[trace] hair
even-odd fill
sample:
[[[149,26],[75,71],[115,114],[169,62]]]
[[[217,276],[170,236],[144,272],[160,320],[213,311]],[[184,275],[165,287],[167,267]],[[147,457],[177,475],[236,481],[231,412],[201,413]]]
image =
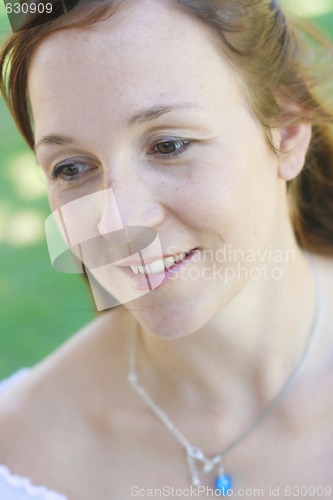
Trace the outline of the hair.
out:
[[[287,184],[291,221],[298,244],[304,249],[322,254],[333,253],[333,112],[325,91],[325,83],[332,83],[333,75],[332,59],[333,44],[310,23],[286,16],[276,0],[164,0],[202,21],[214,36],[227,59],[242,78],[251,109],[264,128],[266,138],[274,152],[280,154],[273,146],[270,131],[275,128],[307,122],[312,124],[312,137],[302,172]],[[52,33],[72,28],[91,29],[132,0],[99,0],[98,4],[78,6],[67,14],[47,22],[43,21],[28,24],[27,28],[9,35],[0,51],[0,89],[19,130],[30,147],[34,151],[33,123],[27,88],[29,62],[38,44]],[[328,60],[318,64],[326,54]]]

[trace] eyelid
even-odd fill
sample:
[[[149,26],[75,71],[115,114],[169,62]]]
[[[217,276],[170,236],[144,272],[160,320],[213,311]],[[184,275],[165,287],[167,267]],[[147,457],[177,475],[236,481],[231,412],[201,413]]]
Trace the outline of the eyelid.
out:
[[[147,153],[152,156],[156,156],[162,159],[171,159],[176,156],[180,155],[185,152],[188,148],[197,141],[187,138],[181,137],[163,137],[157,138],[152,142],[153,150],[158,144],[169,143],[183,143],[183,146],[174,152],[167,154],[157,153],[159,152]]]
[[[78,181],[84,176],[89,166],[93,169],[97,169],[96,165],[92,166],[87,160],[78,158],[69,158],[51,168],[51,172],[48,179],[52,180],[67,183]],[[177,149],[173,152],[164,154],[155,151],[152,153],[147,153],[151,156],[157,156],[161,160],[169,161],[182,154],[191,146],[197,142],[196,140],[180,137],[163,136],[155,139],[149,142],[154,149],[158,145],[165,143],[179,143],[183,145],[177,150]],[[62,173],[65,168],[76,164],[84,166],[83,172],[71,176],[69,175],[65,178],[61,177]]]
[[[183,150],[184,150],[192,144],[193,144],[197,141],[182,137],[166,136],[162,136],[153,139],[153,141],[147,141],[145,147],[147,148],[150,146],[155,147],[156,145],[168,142],[174,142],[185,143]],[[54,178],[54,172],[62,167],[65,167],[76,163],[86,165],[91,165],[85,159],[77,158],[69,158],[51,168],[51,172],[49,176],[50,178]],[[165,154],[165,155],[154,152],[149,154],[160,156],[161,158],[166,157],[170,157],[175,156],[175,153]]]
[[[80,179],[85,173],[79,173],[72,176],[67,176],[67,179],[61,178],[61,175],[64,169],[64,168],[75,165],[83,165],[84,167],[92,167],[92,169],[97,168],[92,166],[84,160],[73,158],[75,159],[69,159],[56,165],[51,169],[51,173],[49,174],[49,178],[51,181],[54,180],[63,181],[61,182],[68,183],[73,182]],[[82,169],[86,172],[87,168]]]

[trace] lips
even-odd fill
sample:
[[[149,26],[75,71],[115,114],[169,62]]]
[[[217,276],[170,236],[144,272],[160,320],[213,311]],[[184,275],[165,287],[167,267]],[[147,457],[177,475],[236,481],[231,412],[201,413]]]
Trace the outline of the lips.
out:
[[[176,252],[172,254],[165,254],[157,256],[144,258],[141,253],[142,259],[132,256],[121,260],[117,262],[117,266],[121,267],[134,266],[149,266],[154,263],[159,261],[168,259],[172,258],[176,258],[181,255],[185,254],[187,255],[195,249],[187,250]]]
[[[139,290],[152,290],[166,286],[166,284],[174,279],[176,275],[180,272],[183,267],[188,265],[192,260],[199,250],[195,248],[187,254],[185,258],[175,263],[166,269],[163,266],[163,270],[161,272],[145,273],[135,273],[131,267],[132,266],[119,266],[119,268],[124,275],[126,276],[130,283],[133,287]]]
[[[148,275],[160,273],[181,261],[186,258],[189,253],[183,253],[178,255],[157,260],[153,262],[148,265],[140,266],[136,266],[132,265],[130,266],[132,270],[135,274],[150,274]]]

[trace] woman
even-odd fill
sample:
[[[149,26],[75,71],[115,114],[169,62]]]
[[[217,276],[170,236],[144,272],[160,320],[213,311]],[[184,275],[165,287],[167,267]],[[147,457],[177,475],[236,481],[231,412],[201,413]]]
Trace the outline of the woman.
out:
[[[87,225],[98,227],[94,236],[111,235],[120,228],[152,228],[158,236],[157,246],[138,260],[139,251],[118,254],[116,265],[126,291],[120,294],[92,264],[86,273],[116,297],[119,307],[110,307],[47,359],[17,376],[1,394],[0,426],[3,499],[32,498],[22,476],[29,479],[34,497],[78,500],[171,496],[206,498],[214,494],[246,496],[314,497],[332,496],[332,404],[329,395],[332,384],[332,317],[328,303],[333,291],[332,239],[333,143],[329,132],[333,117],[318,97],[311,70],[300,62],[303,56],[294,33],[279,5],[265,0],[183,1],[145,0],[141,2],[102,2],[102,6],[78,6],[66,15],[12,35],[2,51],[2,89],[18,125],[46,175],[51,209],[58,215],[68,207],[67,225],[79,231]],[[98,199],[92,217],[84,204]],[[8,88],[3,71],[8,53],[12,64],[7,67]]]

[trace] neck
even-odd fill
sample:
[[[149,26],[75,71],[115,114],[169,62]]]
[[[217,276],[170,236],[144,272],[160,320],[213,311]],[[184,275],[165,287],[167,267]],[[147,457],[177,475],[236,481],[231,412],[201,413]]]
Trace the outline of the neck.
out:
[[[179,406],[185,410],[210,412],[219,416],[232,401],[244,401],[255,415],[264,408],[277,394],[301,359],[311,333],[316,312],[316,288],[312,270],[308,261],[300,250],[296,250],[295,261],[284,263],[281,280],[262,282],[250,281],[237,296],[207,323],[191,335],[170,340],[163,339],[146,331],[142,326],[138,324],[137,354],[137,370],[142,383],[153,396],[163,393],[163,404],[165,409]]]

